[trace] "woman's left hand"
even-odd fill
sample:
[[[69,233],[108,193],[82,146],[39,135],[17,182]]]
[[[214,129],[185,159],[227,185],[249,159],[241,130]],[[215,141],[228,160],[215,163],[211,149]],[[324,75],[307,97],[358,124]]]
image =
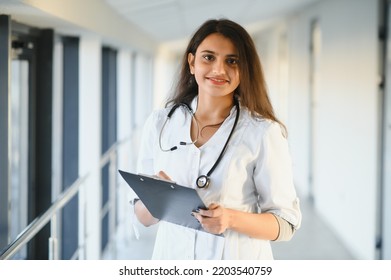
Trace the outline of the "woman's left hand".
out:
[[[214,234],[221,234],[225,232],[228,227],[229,229],[230,223],[230,210],[217,204],[213,203],[209,205],[208,210],[199,209],[199,212],[193,212],[194,217],[198,220],[204,229],[208,232]]]

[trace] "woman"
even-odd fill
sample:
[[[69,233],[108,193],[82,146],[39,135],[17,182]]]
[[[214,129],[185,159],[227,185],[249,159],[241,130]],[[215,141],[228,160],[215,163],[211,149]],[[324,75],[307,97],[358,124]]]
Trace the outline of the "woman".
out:
[[[273,259],[270,240],[289,240],[301,224],[301,213],[292,178],[291,161],[287,144],[285,127],[276,117],[269,99],[261,66],[253,41],[243,27],[229,20],[208,20],[198,29],[190,41],[184,55],[180,74],[174,94],[168,102],[166,108],[154,112],[147,121],[144,130],[138,165],[138,172],[146,174],[155,174],[166,179],[171,179],[181,185],[195,188],[208,208],[191,213],[200,223],[205,231],[199,231],[155,219],[139,200],[135,205],[135,212],[140,222],[146,226],[159,223],[153,255],[153,259]]]

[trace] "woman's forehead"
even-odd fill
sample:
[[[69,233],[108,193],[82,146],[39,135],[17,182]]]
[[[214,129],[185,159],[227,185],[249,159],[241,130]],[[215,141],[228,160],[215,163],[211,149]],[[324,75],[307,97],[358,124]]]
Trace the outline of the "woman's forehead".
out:
[[[237,49],[236,47],[230,38],[228,38],[221,34],[217,33],[215,33],[208,35],[201,43],[197,48],[197,52],[202,52],[206,51],[219,53],[223,53],[229,55],[238,55]]]

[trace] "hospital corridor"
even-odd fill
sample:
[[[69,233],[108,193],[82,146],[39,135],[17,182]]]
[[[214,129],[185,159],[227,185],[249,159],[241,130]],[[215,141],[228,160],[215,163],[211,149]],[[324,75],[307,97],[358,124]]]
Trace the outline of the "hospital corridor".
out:
[[[275,260],[391,260],[391,2],[387,0],[214,0],[51,0],[0,0],[0,260],[151,260],[159,223],[146,228],[137,220],[131,202],[137,197],[117,170],[136,173],[144,124],[153,111],[164,107],[179,76],[182,56],[193,33],[201,24],[210,19],[229,19],[242,25],[250,34],[261,62],[271,103],[278,118],[287,127],[287,141],[292,161],[292,174],[302,213],[301,226],[290,241],[270,242]],[[159,137],[160,144],[173,136],[163,132]],[[191,141],[184,149],[195,147]],[[180,167],[191,165],[184,161]],[[216,78],[215,85],[223,82]]]

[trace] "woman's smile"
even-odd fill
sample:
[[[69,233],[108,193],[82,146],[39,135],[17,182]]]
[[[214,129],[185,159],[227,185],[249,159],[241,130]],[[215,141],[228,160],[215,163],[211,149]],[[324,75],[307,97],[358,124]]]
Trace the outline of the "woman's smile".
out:
[[[225,79],[214,77],[206,77],[206,79],[208,79],[212,84],[220,86],[225,84],[228,83],[229,85],[229,81]]]

